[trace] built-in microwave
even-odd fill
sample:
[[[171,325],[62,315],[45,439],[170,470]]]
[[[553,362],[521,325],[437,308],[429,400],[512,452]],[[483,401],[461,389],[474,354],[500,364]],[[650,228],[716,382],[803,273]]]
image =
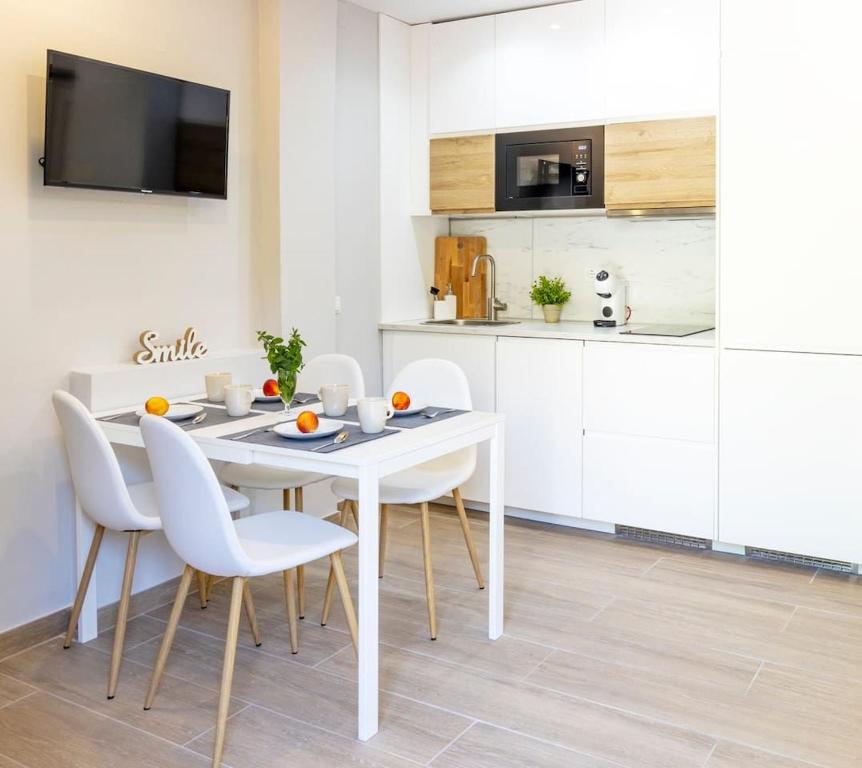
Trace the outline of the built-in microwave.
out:
[[[597,126],[496,134],[496,183],[495,206],[497,211],[593,208],[602,208],[604,204],[604,126]]]

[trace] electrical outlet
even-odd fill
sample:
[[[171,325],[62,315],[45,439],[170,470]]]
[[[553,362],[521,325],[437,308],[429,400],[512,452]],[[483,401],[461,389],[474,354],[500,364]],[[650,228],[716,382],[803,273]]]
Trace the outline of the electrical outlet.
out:
[[[585,268],[585,278],[590,281],[594,280],[598,270],[591,267]]]

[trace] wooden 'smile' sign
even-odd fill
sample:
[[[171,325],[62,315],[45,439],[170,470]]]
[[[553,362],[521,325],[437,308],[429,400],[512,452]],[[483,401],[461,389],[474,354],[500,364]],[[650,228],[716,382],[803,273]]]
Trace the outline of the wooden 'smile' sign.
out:
[[[160,345],[156,343],[158,336],[157,332],[150,330],[144,331],[140,336],[140,344],[144,349],[135,353],[133,359],[135,363],[142,365],[146,364],[170,362],[203,358],[207,355],[208,349],[206,345],[195,338],[197,333],[195,327],[188,327],[184,335],[173,344]]]

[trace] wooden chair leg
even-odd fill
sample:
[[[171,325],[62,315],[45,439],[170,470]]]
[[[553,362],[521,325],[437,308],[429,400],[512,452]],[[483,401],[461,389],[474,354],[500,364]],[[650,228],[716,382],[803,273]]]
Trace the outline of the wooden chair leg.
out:
[[[335,584],[335,574],[331,565],[328,577],[325,593],[321,621],[321,627],[327,624],[330,611]],[[343,527],[347,527],[347,521],[352,503],[350,500],[343,500],[338,524]]]
[[[241,606],[246,585],[246,580],[241,577],[234,577],[232,586],[230,606],[218,706],[213,753],[213,768],[219,768],[223,754],[227,719],[230,703],[230,698],[236,653]]]
[[[243,601],[246,614],[250,628],[254,641],[256,647],[260,647],[262,643],[256,616],[256,612],[248,581],[246,579],[243,594]]]
[[[98,523],[95,528],[87,558],[72,608],[68,626],[63,645],[67,650],[70,646],[86,595],[106,528]]]
[[[475,543],[466,513],[460,491],[461,490],[457,488],[452,491],[462,530],[479,588],[484,590],[485,584],[482,573],[481,566]]]
[[[299,615],[299,619],[303,620],[305,616],[305,567],[300,565],[297,569],[297,586]],[[295,508],[296,512],[303,512],[303,488],[299,487],[294,490]]]
[[[357,501],[348,500],[349,509],[353,517],[357,533],[358,533],[359,529],[359,523],[358,518],[359,510]]]
[[[378,572],[379,578],[383,578],[384,574],[385,560],[388,538],[388,504],[380,504],[379,535],[379,563]]]
[[[292,568],[283,572],[285,599],[287,609],[291,650],[293,654],[298,653],[298,634],[297,611],[297,605],[294,580],[294,572]]]
[[[291,496],[290,489],[283,489],[283,503],[282,508],[285,510],[291,510]]]
[[[148,691],[145,700],[144,709],[149,711],[155,698],[180,618],[195,569],[190,566],[186,565],[180,580],[168,622],[157,656]]]
[[[131,531],[127,551],[122,587],[115,628],[108,684],[107,699],[115,698],[121,664],[130,601],[137,554],[141,531]]]
[[[355,653],[358,657],[358,626],[353,603],[349,589],[349,585],[344,571],[341,553],[342,552],[338,551],[330,554],[331,568],[338,586],[342,601]]]
[[[434,584],[433,579],[429,505],[426,501],[420,505],[421,513],[421,525],[426,593],[430,632],[431,639],[436,641],[437,633],[436,608]]]
[[[205,609],[207,607],[208,599],[208,587],[209,577],[201,571],[196,572],[200,604],[201,609]]]

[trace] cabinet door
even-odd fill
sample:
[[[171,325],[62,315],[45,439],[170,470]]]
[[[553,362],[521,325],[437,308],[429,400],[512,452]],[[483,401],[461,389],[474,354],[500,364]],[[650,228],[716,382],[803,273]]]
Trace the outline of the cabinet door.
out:
[[[450,133],[492,129],[494,125],[494,56],[495,16],[484,16],[475,18],[436,24],[431,27],[430,50],[429,123],[431,134]]]
[[[622,435],[652,437],[698,442],[713,443],[715,436],[715,350],[644,344],[609,343],[587,343],[584,355],[584,426],[587,431]]]
[[[857,562],[862,559],[862,357],[727,350],[721,357],[719,538],[725,542]]]
[[[862,69],[862,50],[857,37],[862,24],[862,3],[826,0],[815,7],[763,1],[725,0],[722,4],[722,80],[719,225],[722,344],[731,348],[862,354],[862,335],[859,331],[858,286],[862,283],[862,260],[859,256],[859,180],[862,176],[862,154],[858,151],[862,101],[859,74]]]
[[[500,338],[497,345],[497,411],[506,415],[506,471],[505,504],[511,507],[570,516],[581,516],[581,460],[582,452],[581,391],[582,341]]]
[[[688,115],[715,115],[718,109],[719,45],[719,0],[606,0],[607,114],[609,119]]]
[[[494,135],[487,135],[432,139],[430,151],[430,200],[432,212],[493,212],[495,208],[495,154]]]
[[[501,14],[496,17],[496,124],[498,128],[581,122],[603,123],[605,112],[604,0],[583,0],[575,2]]]
[[[496,338],[491,336],[476,336],[446,333],[384,331],[382,335],[383,373],[384,389],[389,385],[397,372],[407,364],[416,360],[428,358],[439,358],[450,360],[460,366],[465,373],[470,384],[473,407],[478,410],[493,412],[495,408],[495,354]],[[461,489],[465,499],[488,503],[488,488],[489,457],[487,445],[480,445],[476,473]]]
[[[715,117],[704,117],[607,125],[605,132],[605,204],[607,209],[711,207],[715,205],[716,191],[716,150]]]
[[[716,472],[716,445],[659,439],[588,433],[584,439],[584,468],[583,514],[584,518],[709,539],[715,538]]]

